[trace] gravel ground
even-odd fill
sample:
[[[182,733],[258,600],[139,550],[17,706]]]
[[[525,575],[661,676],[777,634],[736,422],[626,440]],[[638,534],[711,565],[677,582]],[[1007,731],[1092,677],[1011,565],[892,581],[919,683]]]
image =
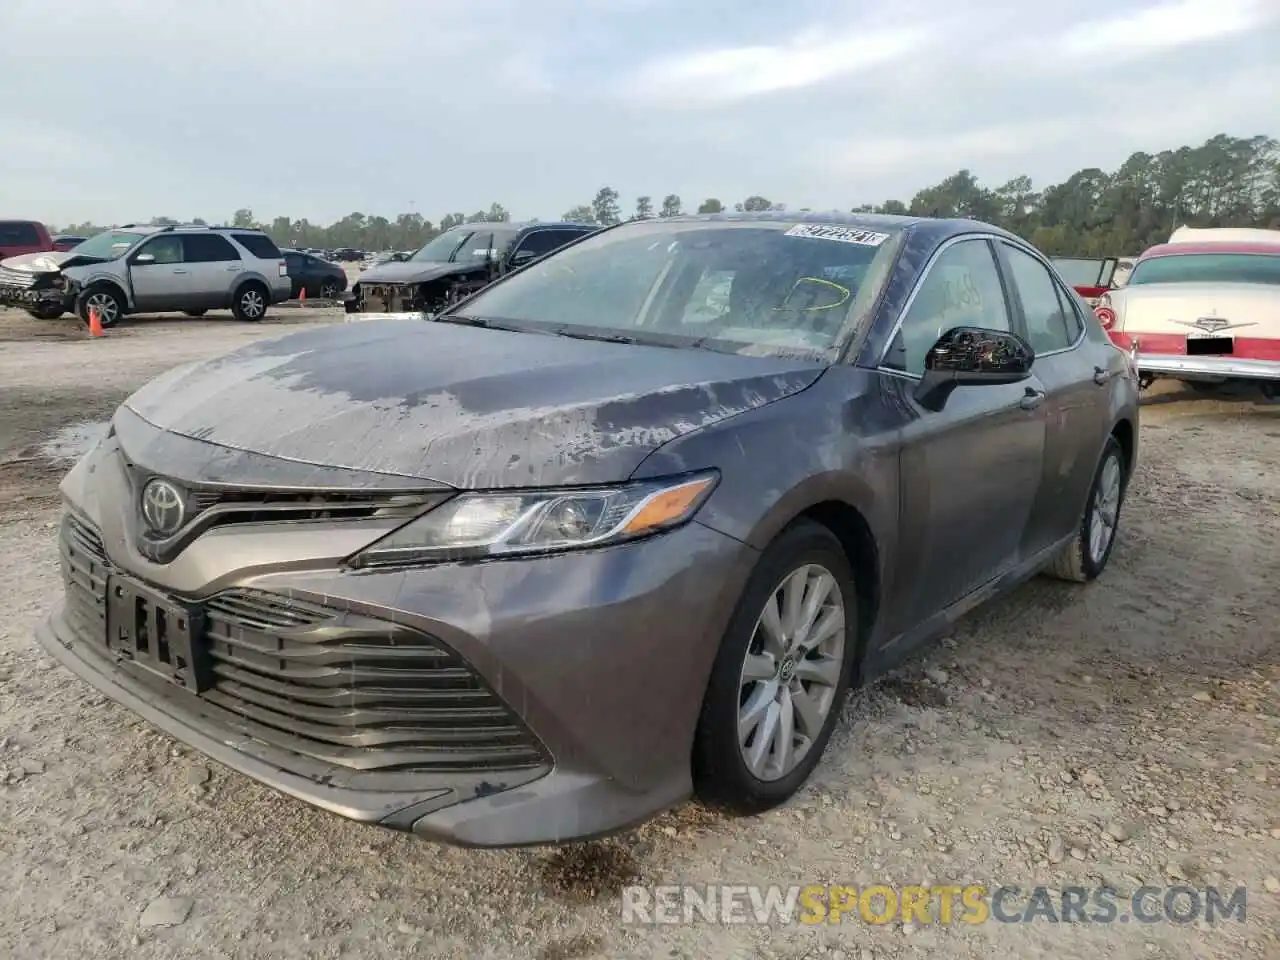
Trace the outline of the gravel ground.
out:
[[[968,617],[924,658],[853,698],[817,776],[792,805],[763,817],[731,821],[689,804],[620,839],[555,849],[482,853],[441,847],[315,812],[199,758],[99,696],[38,652],[30,633],[59,595],[54,532],[59,442],[75,445],[133,388],[168,366],[305,324],[340,321],[338,310],[280,310],[260,325],[144,317],[91,342],[73,320],[41,324],[20,313],[0,313],[0,548],[8,572],[0,591],[0,884],[6,892],[0,939],[11,957],[455,958],[728,957],[758,958],[1054,957],[1274,958],[1280,956],[1279,637],[1280,407],[1157,390],[1144,409],[1142,465],[1133,485],[1116,554],[1103,580],[1086,588],[1039,580]],[[1124,898],[1141,885],[1248,886],[1248,921],[1241,923],[901,925],[775,926],[709,924],[637,927],[619,919],[624,884],[755,884],[847,883],[1114,886]]]

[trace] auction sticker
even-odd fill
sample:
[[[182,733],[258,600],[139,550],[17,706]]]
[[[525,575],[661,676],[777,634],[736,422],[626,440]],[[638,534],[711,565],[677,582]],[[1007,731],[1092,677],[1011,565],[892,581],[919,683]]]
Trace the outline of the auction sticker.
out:
[[[861,245],[878,246],[890,238],[888,234],[829,224],[797,224],[788,230],[785,235],[788,236],[830,240]]]

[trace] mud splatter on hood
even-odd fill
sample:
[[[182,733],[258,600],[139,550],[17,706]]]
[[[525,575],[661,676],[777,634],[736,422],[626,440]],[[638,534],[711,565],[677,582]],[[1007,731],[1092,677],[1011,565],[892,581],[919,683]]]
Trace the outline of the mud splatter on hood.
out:
[[[285,459],[431,480],[464,489],[611,482],[626,479],[649,453],[680,435],[804,390],[820,376],[826,365],[812,361],[737,356],[698,350],[627,345],[445,325],[414,319],[334,326],[255,344],[216,359],[176,369],[144,386],[125,405],[156,427],[197,440]]]

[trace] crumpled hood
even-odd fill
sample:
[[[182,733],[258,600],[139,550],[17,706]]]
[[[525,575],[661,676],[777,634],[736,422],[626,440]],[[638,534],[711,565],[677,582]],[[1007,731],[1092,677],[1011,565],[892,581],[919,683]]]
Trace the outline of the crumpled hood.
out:
[[[21,271],[34,274],[39,273],[57,273],[66,262],[72,258],[72,250],[63,252],[43,252],[24,254],[0,260],[0,265],[10,270]]]
[[[804,390],[818,378],[827,366],[817,361],[747,357],[700,350],[627,345],[464,327],[414,319],[336,325],[257,343],[215,359],[169,371],[127,399],[126,406],[156,427],[197,440],[292,460],[402,476],[473,489],[604,483],[625,480],[656,448],[688,432]]]
[[[464,271],[469,265],[454,263],[417,262],[405,261],[387,263],[372,267],[359,275],[356,282],[421,282]]]

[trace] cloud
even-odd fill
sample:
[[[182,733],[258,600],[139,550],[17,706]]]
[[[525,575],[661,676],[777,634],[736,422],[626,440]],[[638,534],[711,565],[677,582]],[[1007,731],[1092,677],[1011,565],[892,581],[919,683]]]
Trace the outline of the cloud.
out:
[[[931,32],[923,27],[872,30],[856,29],[832,35],[813,27],[780,44],[713,48],[660,58],[644,65],[624,85],[624,89],[639,99],[677,105],[711,105],[738,101],[764,94],[798,90],[838,78],[868,71],[916,53],[931,41]]]
[[[1280,15],[1280,4],[1273,0],[1181,0],[1181,2],[1146,8],[1105,19],[1085,23],[1068,31],[1061,42],[1061,51],[1069,55],[1100,57],[1141,57],[1239,34],[1264,24]]]
[[[1213,0],[1211,6],[1191,0],[1134,0],[1119,14],[1113,0],[1076,0],[1070,5],[987,0],[969,10],[941,0],[555,0],[305,0],[251,0],[169,4],[158,18],[153,0],[0,0],[0,64],[20,82],[0,98],[0,215],[38,217],[55,223],[124,221],[155,216],[222,218],[245,206],[266,220],[279,214],[329,223],[355,210],[392,217],[412,207],[431,219],[501,203],[519,217],[553,218],[612,184],[628,207],[637,195],[679,194],[690,209],[709,196],[730,204],[755,193],[797,207],[828,209],[909,196],[964,166],[988,184],[1025,172],[1042,185],[1084,166],[1114,167],[1134,150],[1157,151],[1224,133],[1280,135],[1274,91],[1280,88],[1280,0]],[[57,23],[56,61],[49,61],[50,23]]]

